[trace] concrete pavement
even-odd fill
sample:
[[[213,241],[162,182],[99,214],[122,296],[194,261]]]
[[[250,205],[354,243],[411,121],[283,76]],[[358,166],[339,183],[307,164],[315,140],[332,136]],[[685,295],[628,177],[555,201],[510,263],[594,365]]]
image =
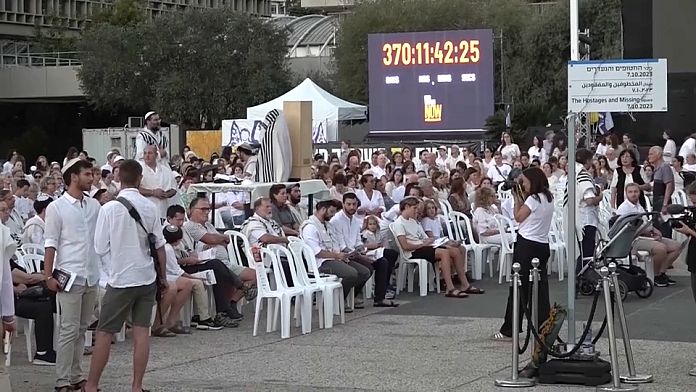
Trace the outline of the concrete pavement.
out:
[[[149,365],[144,387],[158,391],[320,391],[367,390],[394,391],[501,391],[492,384],[495,378],[507,377],[510,371],[510,345],[489,340],[501,322],[507,287],[489,279],[477,283],[488,290],[487,294],[466,299],[450,299],[433,294],[423,298],[410,294],[400,295],[401,308],[384,310],[369,307],[347,316],[347,323],[328,330],[319,330],[316,321],[311,335],[302,335],[293,327],[291,339],[280,340],[279,332],[265,333],[265,321],[263,316],[259,336],[251,337],[252,308],[246,307],[247,318],[239,328],[219,331],[194,331],[193,335],[173,338],[153,338]],[[641,386],[641,391],[696,391],[696,378],[686,374],[696,360],[695,307],[686,278],[677,278],[679,286],[657,290],[651,298],[643,301],[632,294],[626,304],[637,367],[640,373],[653,373],[656,383]],[[52,391],[54,368],[27,364],[24,336],[15,338],[11,372],[14,391]],[[115,344],[101,387],[103,391],[129,391],[131,368],[130,352],[132,340]],[[589,391],[595,388],[556,386],[535,386],[534,391]],[[552,280],[552,301],[564,302],[564,286],[556,278]],[[583,321],[590,303],[589,297],[578,302],[578,319]],[[598,350],[608,353],[607,339],[601,339]],[[604,314],[599,308],[596,317],[595,332]],[[625,373],[625,360],[622,355],[621,363]],[[88,367],[89,357],[85,357],[84,367]]]

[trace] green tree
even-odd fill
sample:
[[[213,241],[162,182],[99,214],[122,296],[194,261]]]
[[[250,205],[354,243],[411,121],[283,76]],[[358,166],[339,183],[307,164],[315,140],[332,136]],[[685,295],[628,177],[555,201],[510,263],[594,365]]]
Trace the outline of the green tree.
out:
[[[116,0],[112,6],[106,7],[100,12],[96,14],[92,17],[93,24],[109,24],[119,26],[123,26],[140,24],[146,22],[146,17],[145,6],[146,0]]]
[[[260,103],[275,97],[289,88],[290,77],[286,62],[286,32],[256,17],[226,9],[205,9],[167,14],[145,23],[124,25],[96,24],[85,32],[80,44],[83,65],[78,75],[82,86],[90,102],[100,109],[133,110],[156,109],[169,120],[197,127],[219,127],[222,119],[245,116],[246,107]]]

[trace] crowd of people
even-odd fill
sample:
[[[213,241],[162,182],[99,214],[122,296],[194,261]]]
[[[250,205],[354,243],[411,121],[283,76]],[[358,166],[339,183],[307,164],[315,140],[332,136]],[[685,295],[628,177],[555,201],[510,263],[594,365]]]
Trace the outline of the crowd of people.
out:
[[[19,151],[11,151],[1,170],[0,221],[17,248],[35,244],[45,260],[40,271],[33,271],[14,256],[9,264],[14,304],[2,306],[3,324],[11,331],[15,315],[36,320],[36,365],[56,365],[56,391],[95,390],[107,361],[112,338],[128,324],[134,339],[134,390],[141,390],[148,354],[148,335],[167,338],[192,333],[179,317],[181,309],[193,298],[192,328],[214,331],[238,326],[243,317],[237,305],[256,296],[256,276],[252,259],[240,264],[227,250],[231,240],[210,222],[211,210],[217,208],[226,228],[241,231],[252,248],[287,243],[296,236],[310,247],[322,272],[340,277],[345,297],[355,292],[354,309],[364,309],[363,286],[374,275],[374,307],[396,307],[394,279],[400,256],[427,260],[440,270],[446,298],[464,298],[485,292],[472,284],[463,242],[448,238],[443,206],[470,217],[477,240],[488,244],[516,243],[513,258],[528,275],[532,257],[541,258],[540,318],[549,312],[547,273],[550,223],[554,214],[554,199],[566,189],[568,164],[566,141],[562,135],[551,132],[534,137],[530,148],[520,148],[509,133],[503,133],[499,146],[477,151],[469,147],[441,146],[434,151],[406,147],[375,151],[369,158],[343,141],[339,153],[313,156],[313,178],[325,181],[329,197],[310,206],[299,184],[271,186],[268,195],[251,201],[247,192],[229,192],[214,198],[188,190],[192,183],[212,181],[219,174],[232,181],[254,181],[257,164],[254,146],[243,144],[203,160],[187,147],[179,154],[170,157],[160,130],[158,113],[146,114],[146,126],[136,139],[135,160],[125,159],[119,150],[109,151],[102,166],[85,151],[71,148],[62,162],[50,162],[41,155],[29,169]],[[696,195],[690,172],[696,171],[696,137],[687,138],[678,153],[668,131],[664,133],[665,147],[651,147],[644,163],[629,135],[600,137],[589,148],[576,151],[579,185],[584,181],[579,200],[583,253],[592,252],[599,221],[597,209],[608,189],[611,207],[619,215],[650,209],[664,211],[674,192],[688,186],[687,195]],[[687,243],[670,239],[672,229],[657,223],[636,246],[652,253],[657,287],[675,284],[666,274]],[[85,330],[97,330],[89,377],[84,376],[81,366]],[[504,324],[492,338],[502,340],[511,337],[512,301],[508,301]],[[494,218],[498,213],[508,217],[516,225],[516,235],[500,230]],[[54,268],[76,276],[68,291],[55,276]],[[520,188],[501,201],[499,186],[514,181]],[[214,274],[214,309],[209,303],[206,292],[208,273]],[[57,345],[53,344],[55,304],[60,308]],[[280,260],[288,285],[293,285],[289,261]],[[696,238],[694,230],[682,226],[676,230]],[[523,278],[523,293],[529,284]]]

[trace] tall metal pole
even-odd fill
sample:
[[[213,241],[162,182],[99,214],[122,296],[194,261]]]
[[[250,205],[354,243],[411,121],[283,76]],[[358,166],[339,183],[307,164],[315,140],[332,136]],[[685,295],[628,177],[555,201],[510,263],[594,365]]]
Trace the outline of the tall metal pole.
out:
[[[566,234],[566,246],[568,258],[568,329],[568,341],[571,348],[575,341],[576,337],[575,318],[575,286],[576,282],[575,275],[576,251],[575,221],[576,194],[576,145],[575,114],[569,113],[567,124],[568,140],[568,184],[567,188],[568,196],[568,214]],[[579,60],[578,4],[578,0],[570,0],[570,40],[571,60],[575,61]]]
[[[501,29],[500,38],[500,74],[501,92],[500,103],[501,101],[504,105],[506,103],[505,98],[505,86],[504,69],[504,65],[503,34],[503,29]]]

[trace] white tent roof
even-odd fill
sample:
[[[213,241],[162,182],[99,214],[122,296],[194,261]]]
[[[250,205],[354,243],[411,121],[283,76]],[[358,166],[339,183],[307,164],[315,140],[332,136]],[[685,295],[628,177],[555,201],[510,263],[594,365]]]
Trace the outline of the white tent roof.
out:
[[[306,78],[303,82],[283,95],[272,100],[256,106],[247,108],[247,119],[263,119],[268,112],[273,109],[282,110],[284,101],[312,101],[313,117],[313,123],[326,123],[326,126],[329,130],[329,139],[333,136],[331,131],[337,128],[338,121],[355,120],[359,120],[366,119],[366,106],[355,104],[334,96],[314,83],[311,79]]]

